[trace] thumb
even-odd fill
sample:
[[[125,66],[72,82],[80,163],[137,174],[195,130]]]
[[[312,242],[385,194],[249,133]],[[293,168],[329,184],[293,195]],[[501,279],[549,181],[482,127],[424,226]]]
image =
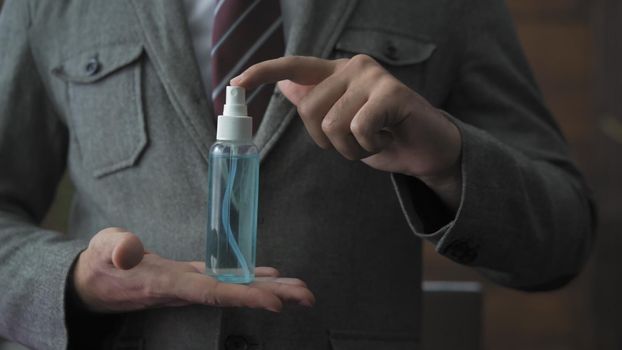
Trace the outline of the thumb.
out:
[[[126,270],[133,268],[141,262],[145,253],[143,245],[139,238],[135,235],[128,232],[124,232],[122,237],[120,237],[112,252],[112,263],[116,268]]]
[[[109,228],[101,231],[93,238],[92,243],[98,245],[100,253],[103,254],[103,258],[112,263],[116,268],[126,270],[133,268],[141,262],[145,253],[143,245],[139,238],[131,232],[118,228]]]

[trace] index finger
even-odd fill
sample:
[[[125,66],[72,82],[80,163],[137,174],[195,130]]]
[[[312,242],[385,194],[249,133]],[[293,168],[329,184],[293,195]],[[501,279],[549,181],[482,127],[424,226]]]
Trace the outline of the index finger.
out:
[[[289,80],[302,85],[315,85],[334,73],[340,61],[332,60],[327,60],[313,57],[299,56],[288,56],[275,59],[264,61],[251,66],[239,75],[231,80],[230,84],[234,86],[242,86],[248,90],[263,84],[268,84],[277,82],[283,80]]]

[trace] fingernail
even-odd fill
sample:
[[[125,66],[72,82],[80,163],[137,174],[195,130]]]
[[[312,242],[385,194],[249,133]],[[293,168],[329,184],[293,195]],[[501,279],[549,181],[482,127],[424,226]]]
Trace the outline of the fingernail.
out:
[[[311,307],[313,306],[313,302],[312,302],[308,300],[304,300],[300,302],[300,305],[307,307]]]
[[[244,73],[241,74],[235,77],[230,80],[230,85],[235,86],[239,85],[243,77]]]

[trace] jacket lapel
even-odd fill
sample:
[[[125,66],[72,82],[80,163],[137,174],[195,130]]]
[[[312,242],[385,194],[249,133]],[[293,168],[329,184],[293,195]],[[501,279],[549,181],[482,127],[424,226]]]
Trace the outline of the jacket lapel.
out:
[[[215,117],[212,110],[208,107],[206,94],[202,85],[199,70],[193,54],[193,48],[182,1],[158,0],[131,0],[132,6],[144,35],[146,49],[161,79],[173,106],[203,157],[207,160],[209,155],[209,149],[215,138]],[[307,0],[301,1],[281,0],[286,42],[286,55],[303,55],[327,58],[353,10],[358,0],[322,1]],[[279,92],[272,97],[254,141],[259,148],[262,161],[270,151],[296,113],[295,107]]]
[[[286,55],[300,55],[327,58],[330,54],[336,42],[356,4],[357,0],[323,1],[308,0],[304,1],[281,0],[281,5],[284,22],[286,45]],[[282,134],[297,112],[295,108],[281,93],[274,93],[254,140],[260,151],[262,161]]]
[[[213,112],[208,106],[198,67],[195,58],[190,34],[188,28],[182,1],[158,0],[131,0],[132,7],[136,14],[138,22],[143,31],[146,50],[160,77],[173,106],[203,157],[208,160],[209,149],[215,138],[215,125]]]

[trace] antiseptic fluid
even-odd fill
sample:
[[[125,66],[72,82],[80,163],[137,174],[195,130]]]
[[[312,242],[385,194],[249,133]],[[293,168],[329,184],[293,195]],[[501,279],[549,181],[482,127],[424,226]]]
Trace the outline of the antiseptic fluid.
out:
[[[255,263],[259,176],[259,162],[258,151],[251,141],[252,127],[251,118],[247,117],[243,89],[235,87],[227,87],[227,101],[223,115],[219,117],[218,123],[217,140],[210,150],[208,177],[208,221],[206,245],[206,274],[226,283],[250,283],[254,278]]]

